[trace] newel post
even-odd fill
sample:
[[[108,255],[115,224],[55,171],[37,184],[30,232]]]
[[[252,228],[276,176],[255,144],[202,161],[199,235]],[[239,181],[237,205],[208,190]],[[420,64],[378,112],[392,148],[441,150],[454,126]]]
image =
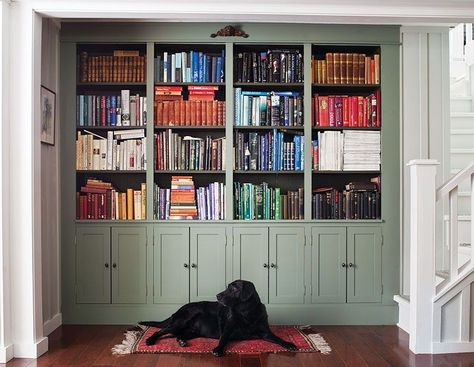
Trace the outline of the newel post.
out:
[[[410,170],[410,226],[411,230],[410,235],[410,326],[409,349],[415,353],[432,353],[433,331],[433,300],[435,293],[435,220],[436,186],[435,182],[436,168],[439,164],[436,160],[413,160],[408,163]]]

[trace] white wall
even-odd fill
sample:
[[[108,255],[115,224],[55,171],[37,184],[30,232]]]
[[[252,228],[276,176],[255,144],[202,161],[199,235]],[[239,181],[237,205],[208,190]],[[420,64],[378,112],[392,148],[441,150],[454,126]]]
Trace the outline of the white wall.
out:
[[[437,187],[448,178],[449,172],[449,66],[449,27],[402,27],[402,47],[401,51],[402,63],[401,83],[402,103],[401,143],[402,159],[401,163],[402,181],[401,186],[403,242],[401,248],[402,267],[401,272],[401,294],[409,295],[410,235],[410,179],[407,164],[411,159],[436,159],[441,163],[437,172],[436,183]],[[437,207],[437,239],[442,240],[442,207]],[[441,250],[441,240],[437,245],[437,249]]]
[[[59,94],[59,27],[55,22],[49,19],[43,19],[42,30],[41,55],[41,85],[56,93],[55,140],[55,145],[41,144],[41,217],[42,271],[43,307],[44,335],[48,335],[61,324],[60,271],[60,253],[59,202],[60,194],[59,155],[59,109],[60,105]]]

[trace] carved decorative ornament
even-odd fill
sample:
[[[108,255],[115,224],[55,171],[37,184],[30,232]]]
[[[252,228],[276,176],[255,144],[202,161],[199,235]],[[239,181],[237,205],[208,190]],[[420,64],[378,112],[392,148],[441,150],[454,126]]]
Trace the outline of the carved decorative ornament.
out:
[[[224,37],[241,37],[246,38],[250,36],[245,32],[233,26],[229,25],[228,25],[226,26],[215,33],[211,34],[210,37],[214,38],[219,36]]]

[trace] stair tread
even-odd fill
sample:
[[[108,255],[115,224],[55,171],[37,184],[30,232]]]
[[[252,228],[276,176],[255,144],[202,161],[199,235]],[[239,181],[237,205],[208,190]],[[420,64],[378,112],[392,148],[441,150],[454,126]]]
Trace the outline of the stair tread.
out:
[[[451,129],[450,131],[451,135],[467,135],[474,134],[474,128],[472,129]]]
[[[450,116],[453,117],[474,117],[474,112],[451,112]]]

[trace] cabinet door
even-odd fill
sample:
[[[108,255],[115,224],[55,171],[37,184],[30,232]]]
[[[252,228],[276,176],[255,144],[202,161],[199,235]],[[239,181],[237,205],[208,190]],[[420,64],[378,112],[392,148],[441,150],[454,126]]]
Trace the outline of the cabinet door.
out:
[[[189,302],[189,229],[186,227],[168,226],[170,227],[156,226],[154,230],[153,267],[154,291],[154,303],[174,303],[183,304]]]
[[[114,227],[112,230],[112,303],[146,303],[146,227]]]
[[[196,227],[190,229],[190,261],[191,265],[190,274],[190,301],[215,301],[217,294],[226,288],[226,281],[225,277],[226,271],[226,228],[223,226],[216,226],[212,227]]]
[[[106,226],[102,227],[78,227],[76,233],[76,303],[110,303],[111,299],[110,290],[111,284],[110,265],[110,227]]]
[[[377,227],[359,227],[357,228],[348,228],[347,257],[348,266],[347,271],[347,277],[348,281],[347,290],[347,302],[381,302],[381,248],[382,242],[381,229]]]
[[[305,242],[304,227],[270,227],[269,258],[270,262],[269,279],[269,299],[270,303],[284,303],[288,304],[293,303],[304,303],[304,250]]]
[[[311,268],[312,280],[311,302],[315,303],[346,303],[346,268],[342,265],[346,263],[346,227],[313,227],[311,232],[312,236],[311,258],[312,266]]]
[[[238,279],[247,280],[253,282],[262,302],[268,304],[268,273],[269,269],[268,252],[268,227],[258,227],[238,228],[233,228],[233,280]]]

